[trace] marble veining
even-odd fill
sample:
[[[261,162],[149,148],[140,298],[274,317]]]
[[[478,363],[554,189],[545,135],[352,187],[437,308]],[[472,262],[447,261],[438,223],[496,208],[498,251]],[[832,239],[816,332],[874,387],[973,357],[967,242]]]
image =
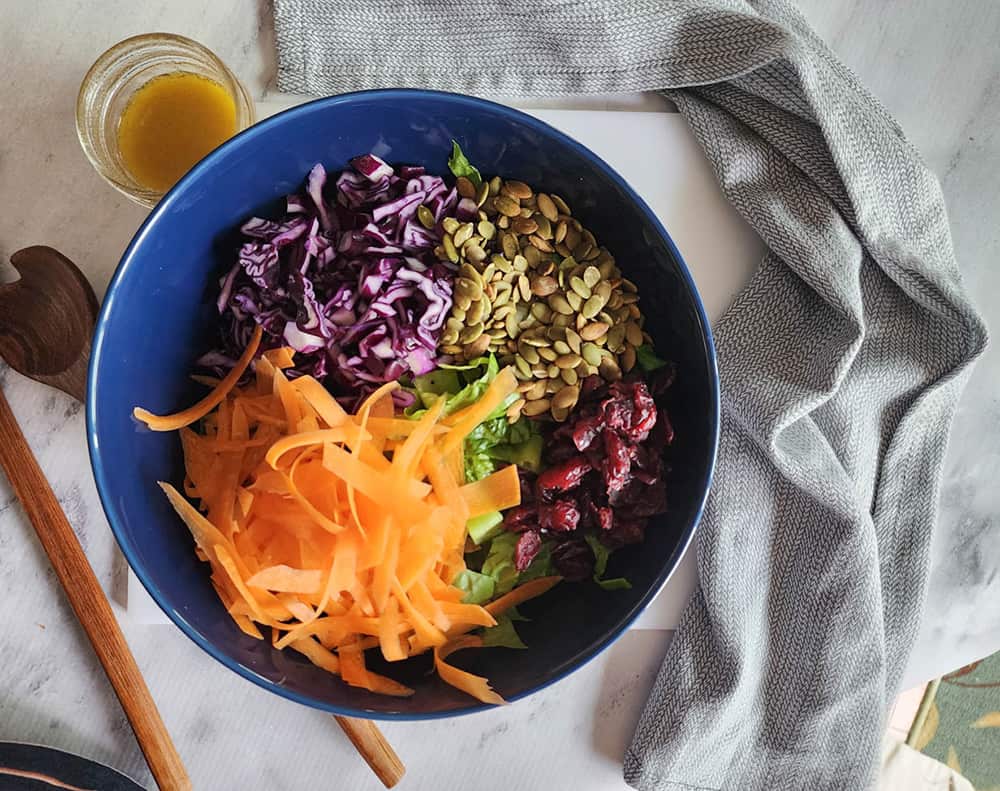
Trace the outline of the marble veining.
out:
[[[268,3],[223,2],[137,4],[124,0],[75,3],[47,0],[16,4],[7,0],[0,35],[6,70],[0,85],[0,283],[10,252],[32,243],[49,243],[72,256],[102,295],[118,257],[145,213],[105,186],[87,164],[74,137],[73,108],[78,81],[100,51],[127,35],[159,29],[194,36],[220,53],[260,97],[273,75],[273,40]],[[265,693],[211,661],[175,628],[132,624],[122,612],[125,566],[107,527],[89,471],[81,407],[70,399],[0,367],[0,382],[121,619],[137,658],[198,789],[290,791],[308,786],[370,790],[379,786],[329,717]],[[992,325],[1000,326],[1000,302],[990,299],[1000,285],[1000,190],[995,177],[1000,167],[1000,47],[1000,7],[997,3],[863,0],[836,4],[803,0],[802,7],[819,32],[888,106],[942,180],[953,220],[954,240],[966,280]],[[633,631],[574,676],[516,705],[454,720],[383,727],[409,768],[402,789],[622,789],[620,759],[669,639],[668,633]],[[150,778],[118,705],[6,480],[0,481],[0,739],[38,742],[83,753],[150,784]],[[1000,356],[993,350],[976,370],[962,403],[948,460],[927,617],[907,677],[911,682],[940,673],[1000,648],[1000,495],[995,485],[1000,469]],[[442,761],[443,743],[461,760]]]

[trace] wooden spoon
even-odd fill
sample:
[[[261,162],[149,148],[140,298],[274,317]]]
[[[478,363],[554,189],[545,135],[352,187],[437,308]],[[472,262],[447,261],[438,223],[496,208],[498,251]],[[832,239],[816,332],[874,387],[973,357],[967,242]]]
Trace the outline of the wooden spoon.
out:
[[[84,627],[126,713],[159,787],[171,791],[192,788],[189,780],[105,596],[74,533],[36,461],[6,401],[0,391],[0,461],[39,536],[77,616]],[[83,402],[85,397],[91,338],[99,304],[87,279],[70,259],[50,247],[34,246],[15,252],[10,261],[21,276],[17,282],[0,286],[0,354],[18,373],[59,389]],[[334,718],[387,789],[393,787],[405,773],[404,765],[372,721],[338,716]]]

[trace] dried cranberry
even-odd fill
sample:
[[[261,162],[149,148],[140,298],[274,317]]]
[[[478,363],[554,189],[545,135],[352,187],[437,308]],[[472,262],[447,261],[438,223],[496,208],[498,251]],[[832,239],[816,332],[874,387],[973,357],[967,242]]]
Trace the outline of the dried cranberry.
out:
[[[578,486],[584,475],[592,469],[590,462],[584,456],[577,455],[556,466],[551,467],[539,475],[538,484],[542,494],[548,494],[570,490]]]
[[[572,440],[577,450],[582,452],[591,447],[594,441],[601,431],[602,423],[601,417],[595,414],[590,416],[584,417],[576,421],[572,428]]]
[[[573,500],[562,498],[551,504],[544,504],[539,507],[538,512],[539,525],[543,529],[558,532],[569,532],[576,529],[580,520],[580,512]]]
[[[637,382],[632,385],[632,397],[634,406],[628,435],[635,443],[644,441],[657,422],[657,410],[656,405],[644,382]]]
[[[605,455],[602,465],[602,473],[609,496],[615,492],[621,491],[631,480],[630,472],[631,464],[631,451],[617,432],[609,428],[605,428],[602,434],[605,450]]]
[[[605,534],[602,542],[611,549],[616,549],[622,546],[642,542],[647,520],[622,518],[617,512],[612,529]]]
[[[504,528],[511,532],[520,532],[537,529],[539,525],[538,506],[530,505],[521,505],[508,510],[504,515]]]
[[[542,546],[542,539],[537,531],[529,531],[521,534],[515,547],[514,558],[515,567],[519,572],[525,570],[540,551]]]
[[[595,393],[603,388],[604,384],[600,376],[594,375],[585,378],[581,383],[581,388],[580,401],[588,401]]]
[[[562,576],[569,581],[580,581],[588,578],[593,574],[594,566],[594,556],[589,546],[581,539],[575,539],[557,544],[552,551],[552,559],[555,566]]]
[[[606,531],[611,531],[613,527],[614,512],[611,507],[604,506],[597,509],[597,521],[600,529]]]

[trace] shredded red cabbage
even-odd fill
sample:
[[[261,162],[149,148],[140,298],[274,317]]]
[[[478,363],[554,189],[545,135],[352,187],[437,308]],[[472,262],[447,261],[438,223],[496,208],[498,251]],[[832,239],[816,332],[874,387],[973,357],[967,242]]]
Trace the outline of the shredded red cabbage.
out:
[[[453,265],[438,261],[432,250],[441,240],[440,224],[429,230],[416,220],[417,207],[426,205],[438,221],[460,209],[458,194],[439,177],[427,175],[422,167],[393,168],[372,153],[351,160],[352,169],[340,173],[331,187],[325,168],[318,163],[307,176],[305,193],[289,195],[285,216],[278,220],[251,218],[240,229],[246,238],[232,267],[221,279],[217,306],[222,318],[221,345],[201,358],[198,364],[222,374],[240,356],[257,324],[264,329],[263,349],[289,345],[296,350],[296,367],[287,372],[290,376],[312,374],[346,402],[354,404],[380,385],[408,374],[421,375],[435,368],[439,335],[452,304]],[[404,407],[411,394],[397,390],[397,402]]]

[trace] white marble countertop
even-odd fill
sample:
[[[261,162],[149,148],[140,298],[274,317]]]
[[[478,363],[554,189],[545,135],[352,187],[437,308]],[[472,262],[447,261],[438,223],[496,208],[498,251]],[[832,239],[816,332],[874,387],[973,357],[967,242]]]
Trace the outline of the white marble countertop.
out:
[[[9,253],[28,244],[50,243],[78,262],[101,295],[121,252],[145,213],[103,184],[86,162],[76,140],[73,111],[78,82],[94,58],[117,39],[161,29],[195,37],[217,51],[260,97],[273,75],[273,37],[267,3],[113,0],[71,4],[60,0],[0,1],[5,75],[0,84],[0,283]],[[818,31],[889,107],[943,182],[962,270],[990,323],[999,326],[1000,250],[1000,92],[1000,5],[972,0],[943,4],[930,0],[858,0],[834,4],[804,0],[801,4]],[[404,789],[623,789],[620,760],[669,639],[666,632],[632,631],[579,673],[512,707],[441,722],[385,724],[383,729],[409,768]],[[122,618],[125,632],[198,789],[373,789],[379,786],[328,716],[267,694],[221,667],[173,628],[141,625]],[[124,718],[5,479],[0,481],[0,730],[0,739],[47,743],[104,761],[148,784],[150,779]],[[949,459],[925,625],[906,677],[913,681],[934,676],[1000,648],[1000,497],[995,483],[1000,472],[1000,356],[990,351],[972,379],[958,417]],[[86,457],[82,410],[67,398],[0,367],[0,383],[120,616],[126,570],[101,511]],[[604,97],[571,105],[653,109],[655,99]],[[462,761],[442,761],[441,743]]]

